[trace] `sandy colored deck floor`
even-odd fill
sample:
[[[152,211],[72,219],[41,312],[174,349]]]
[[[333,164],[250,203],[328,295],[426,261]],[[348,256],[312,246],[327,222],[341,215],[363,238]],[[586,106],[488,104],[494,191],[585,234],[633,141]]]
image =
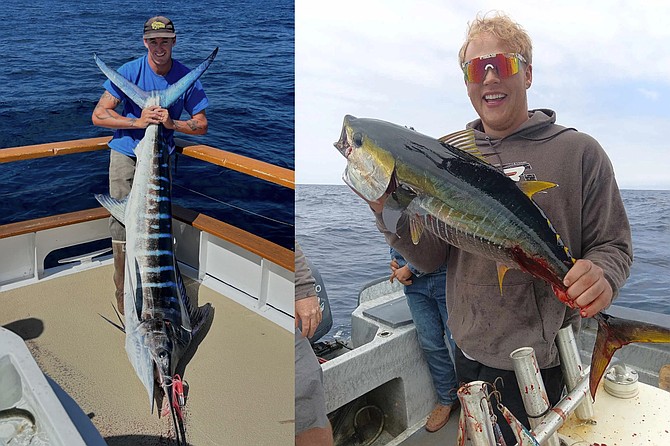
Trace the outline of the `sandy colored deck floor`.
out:
[[[159,419],[157,413],[151,414],[147,394],[129,362],[124,349],[125,335],[99,315],[117,321],[110,303],[113,299],[112,267],[106,266],[65,277],[61,277],[30,286],[0,293],[0,325],[7,326],[27,339],[27,344],[43,371],[57,382],[81,407],[86,414],[93,414],[92,420],[109,445],[166,445],[173,436],[172,422],[169,417]],[[210,301],[215,309],[215,315],[209,331],[186,367],[184,379],[191,385],[186,408],[186,430],[188,443],[195,446],[224,445],[294,445],[294,385],[293,334],[264,319],[240,305],[204,287],[191,282],[188,296],[196,295],[200,305]]]

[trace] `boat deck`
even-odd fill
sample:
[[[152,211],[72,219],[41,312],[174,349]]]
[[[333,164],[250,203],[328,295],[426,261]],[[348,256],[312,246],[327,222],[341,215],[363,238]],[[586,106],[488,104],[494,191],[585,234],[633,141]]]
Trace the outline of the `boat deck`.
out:
[[[41,369],[72,397],[90,418],[108,445],[165,445],[174,434],[170,417],[160,418],[151,412],[147,393],[129,362],[124,347],[125,335],[101,316],[119,323],[111,304],[113,300],[112,265],[107,265],[47,280],[31,285],[0,292],[0,324],[23,337]],[[190,359],[183,377],[189,386],[185,418],[186,433],[189,444],[201,446],[227,444],[292,445],[294,437],[293,374],[293,334],[216,292],[193,281],[185,280],[190,298],[201,305],[209,301],[215,309],[214,320]]]

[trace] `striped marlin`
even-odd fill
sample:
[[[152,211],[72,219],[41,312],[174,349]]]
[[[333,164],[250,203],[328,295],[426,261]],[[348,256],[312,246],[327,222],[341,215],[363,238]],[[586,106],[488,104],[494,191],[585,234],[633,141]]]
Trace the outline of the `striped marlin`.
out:
[[[193,307],[186,293],[175,256],[172,231],[171,178],[168,146],[164,137],[162,125],[151,124],[146,128],[145,135],[135,149],[136,166],[131,193],[121,201],[106,195],[95,195],[96,199],[126,227],[126,249],[124,295],[126,335],[125,347],[130,361],[149,395],[150,404],[153,411],[155,381],[167,396],[175,425],[178,443],[180,433],[185,444],[180,405],[174,402],[172,387],[175,376],[175,371],[179,361],[191,342],[193,330],[208,318],[213,309],[209,303],[200,309]],[[97,56],[93,56],[100,70],[134,102],[143,109],[156,104],[168,109],[204,72],[216,57],[217,49],[195,69],[165,90],[145,92],[108,67]]]

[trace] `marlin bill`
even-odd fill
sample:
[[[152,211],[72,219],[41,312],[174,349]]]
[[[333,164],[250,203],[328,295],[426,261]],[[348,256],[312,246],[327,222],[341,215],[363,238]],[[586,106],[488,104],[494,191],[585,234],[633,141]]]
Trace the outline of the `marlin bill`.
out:
[[[385,198],[382,216],[384,224],[389,231],[396,232],[402,215],[408,219],[412,242],[418,243],[424,231],[429,231],[448,243],[462,250],[495,261],[498,269],[490,274],[497,274],[501,292],[505,273],[510,268],[519,269],[548,283],[560,301],[571,307],[577,306],[569,297],[563,279],[575,260],[542,210],[532,199],[535,193],[553,188],[556,184],[539,181],[525,181],[517,184],[500,170],[488,163],[477,148],[472,130],[461,131],[436,139],[402,126],[379,120],[346,115],[341,134],[335,146],[348,161],[342,180],[367,202],[376,202]],[[614,352],[622,346],[632,342],[670,342],[670,329],[631,321],[599,313],[593,317],[598,321],[598,331],[591,362],[590,379],[591,394],[594,398],[597,386]]]
[[[177,365],[189,346],[195,332],[213,313],[213,308],[208,304],[200,308],[193,306],[187,295],[175,256],[172,229],[171,176],[169,148],[164,136],[162,125],[151,124],[146,128],[145,135],[136,148],[136,167],[131,190],[128,196],[119,201],[107,195],[96,195],[96,199],[126,227],[126,249],[124,294],[126,338],[125,346],[129,359],[139,378],[147,390],[152,411],[154,406],[154,388],[161,389],[168,402],[174,424],[178,444],[186,444],[182,410],[184,406],[181,377],[176,372]],[[108,67],[95,55],[95,61],[103,73],[134,102],[143,109],[156,104],[166,109],[184,94],[198,79],[215,59],[218,47],[204,62],[166,90],[145,92]]]

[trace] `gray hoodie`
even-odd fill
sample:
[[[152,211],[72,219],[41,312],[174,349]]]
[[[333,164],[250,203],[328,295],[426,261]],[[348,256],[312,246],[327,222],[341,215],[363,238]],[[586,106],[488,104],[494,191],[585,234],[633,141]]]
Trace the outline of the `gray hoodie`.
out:
[[[549,219],[574,257],[589,259],[602,268],[616,296],[628,276],[633,254],[629,224],[610,161],[598,142],[587,134],[555,124],[555,113],[550,110],[534,110],[529,112],[530,118],[515,133],[499,140],[490,139],[485,133],[479,119],[466,126],[475,129],[477,146],[485,154],[493,154],[486,159],[492,164],[500,166],[515,180],[539,180],[555,183],[559,186],[532,197]],[[420,270],[430,271],[447,262],[447,288],[448,324],[457,345],[469,356],[486,366],[508,370],[513,369],[509,354],[519,347],[533,347],[540,367],[547,368],[560,364],[555,340],[558,330],[570,323],[579,328],[579,312],[570,309],[558,300],[545,282],[519,270],[509,270],[504,278],[501,296],[495,262],[457,249],[425,230],[418,245],[412,244],[406,217],[399,223],[399,237],[386,230],[378,213],[377,225],[385,235],[387,242]]]

